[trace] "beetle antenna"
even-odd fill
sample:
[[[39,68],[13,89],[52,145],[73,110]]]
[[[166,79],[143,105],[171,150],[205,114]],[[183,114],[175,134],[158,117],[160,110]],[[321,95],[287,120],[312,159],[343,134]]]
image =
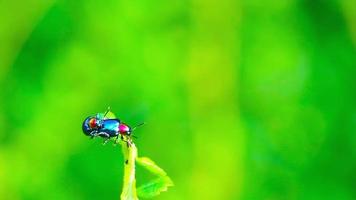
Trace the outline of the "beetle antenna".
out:
[[[132,128],[131,131],[132,132],[131,137],[135,138],[136,140],[137,138],[138,137],[134,135],[133,131],[137,128],[145,124],[145,122],[143,122],[139,124]]]
[[[145,124],[145,122],[143,122],[139,124],[132,128],[132,132],[133,131],[137,128]]]

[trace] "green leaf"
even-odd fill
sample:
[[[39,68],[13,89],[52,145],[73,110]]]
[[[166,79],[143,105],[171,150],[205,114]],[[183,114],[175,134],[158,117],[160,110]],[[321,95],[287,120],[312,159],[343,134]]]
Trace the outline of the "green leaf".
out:
[[[167,175],[165,171],[159,167],[150,159],[146,157],[137,157],[136,160],[136,162],[148,170],[153,173],[161,176],[165,176]]]
[[[146,157],[137,157],[137,149],[134,143],[127,145],[127,143],[121,140],[120,142],[124,156],[124,163],[125,161],[124,170],[124,176],[123,189],[121,195],[121,200],[138,200],[137,195],[143,198],[151,198],[158,195],[162,192],[167,190],[169,186],[173,186],[173,182],[167,175],[165,171],[159,167],[150,159]],[[135,167],[135,162],[145,168],[149,171],[157,176],[157,178],[141,186],[136,190]]]
[[[137,189],[137,193],[139,197],[146,198],[151,198],[158,195],[162,192],[167,190],[169,186],[173,186],[173,182],[172,181],[167,175],[165,171],[158,166],[150,159],[146,157],[136,157],[136,162],[154,174],[158,176],[159,177],[155,179],[145,184],[144,184]]]
[[[110,111],[109,110],[105,117],[107,119],[116,119],[116,117],[114,113]]]
[[[124,138],[118,142],[121,144],[122,150],[124,157],[124,174],[123,187],[121,195],[121,200],[138,200],[137,194],[143,198],[150,198],[155,196],[159,194],[164,191],[167,191],[168,186],[173,186],[173,182],[167,175],[165,171],[158,166],[150,159],[146,157],[137,157],[137,149],[135,145],[131,140],[131,138],[127,136],[123,136]],[[157,176],[157,178],[141,186],[136,190],[135,167],[136,162],[152,173]]]
[[[145,184],[144,184],[138,188],[137,189],[137,194],[139,197],[146,198],[151,198],[158,195],[162,192],[167,190],[169,186],[173,186],[173,183],[171,179],[167,176],[163,176],[149,182]]]

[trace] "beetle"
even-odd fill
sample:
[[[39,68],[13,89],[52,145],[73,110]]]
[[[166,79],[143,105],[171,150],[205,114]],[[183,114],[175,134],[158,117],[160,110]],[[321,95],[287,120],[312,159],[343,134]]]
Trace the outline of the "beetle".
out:
[[[103,114],[99,113],[93,116],[89,116],[83,121],[82,128],[84,134],[91,137],[92,138],[99,136],[104,138],[104,144],[111,138],[116,138],[115,142],[117,143],[119,139],[119,137],[129,145],[131,144],[131,138],[133,129],[134,130],[139,126],[143,125],[145,123],[142,123],[132,128],[128,125],[127,124],[120,121],[120,119],[116,118],[107,117],[107,115],[110,111],[109,107],[106,112]]]

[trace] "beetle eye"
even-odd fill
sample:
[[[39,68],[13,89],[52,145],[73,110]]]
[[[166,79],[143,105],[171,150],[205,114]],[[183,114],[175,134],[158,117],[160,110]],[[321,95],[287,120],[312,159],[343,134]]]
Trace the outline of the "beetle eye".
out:
[[[96,128],[97,127],[96,120],[97,119],[94,118],[90,119],[89,124],[90,128]]]

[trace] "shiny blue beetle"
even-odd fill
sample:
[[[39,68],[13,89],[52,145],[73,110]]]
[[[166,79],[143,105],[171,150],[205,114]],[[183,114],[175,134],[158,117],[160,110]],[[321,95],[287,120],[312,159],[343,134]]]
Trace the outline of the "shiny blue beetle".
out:
[[[134,129],[139,126],[143,124],[143,123],[137,126],[132,129],[128,124],[122,123],[119,119],[115,118],[108,118],[107,115],[109,113],[110,109],[109,107],[105,113],[106,114],[103,114],[99,113],[94,116],[90,116],[85,119],[82,125],[82,129],[85,135],[89,136],[92,138],[99,136],[105,138],[104,143],[105,143],[111,138],[116,137],[116,142],[118,141],[119,137],[124,141],[124,137],[127,138],[126,141],[129,144],[131,141],[131,134]]]

